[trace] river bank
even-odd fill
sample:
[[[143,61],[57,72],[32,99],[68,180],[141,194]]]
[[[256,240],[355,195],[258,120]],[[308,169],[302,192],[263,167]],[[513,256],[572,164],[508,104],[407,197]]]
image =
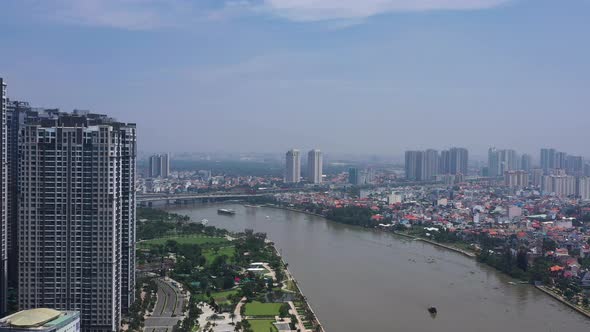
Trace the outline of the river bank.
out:
[[[178,207],[173,212],[189,216],[194,220],[209,219],[209,225],[237,232],[247,229],[266,233],[280,252],[301,289],[321,321],[325,331],[391,331],[420,332],[424,331],[465,332],[476,330],[480,332],[511,331],[517,325],[520,332],[557,331],[561,330],[582,331],[590,329],[590,320],[563,306],[555,299],[531,287],[511,285],[505,274],[466,256],[413,241],[408,241],[387,231],[381,231],[332,222],[320,217],[274,208],[249,208],[239,204],[229,204],[225,207],[236,210],[235,217],[217,215],[218,204],[199,205]],[[427,310],[430,305],[439,308],[439,315],[432,320]],[[435,263],[426,261],[428,257],[436,257]],[[404,298],[404,302],[393,299]]]
[[[476,259],[477,257],[476,253],[472,252],[449,245],[441,243],[431,240],[401,232],[392,231],[393,234],[415,240],[427,243],[437,247],[452,251],[463,255],[471,259]],[[538,289],[541,290],[544,294],[548,295],[562,303],[566,305],[577,312],[590,319],[590,311],[584,309],[578,306],[572,304],[568,301],[562,297],[549,290],[543,286],[534,286]],[[270,207],[280,209],[312,215],[324,218],[326,218],[325,216],[309,212],[295,208],[285,207],[273,205],[266,205],[266,207]]]
[[[535,288],[539,290],[545,294],[550,296],[561,303],[566,305],[580,314],[586,317],[586,318],[590,318],[590,310],[585,309],[571,303],[566,299],[560,295],[551,290],[547,287],[539,285],[535,285]]]
[[[447,245],[434,241],[426,239],[412,235],[394,231],[392,233],[396,235],[402,236],[413,239],[419,241],[425,242],[435,246],[439,247],[452,251],[462,254],[470,258],[475,258],[477,257],[475,253],[467,251],[462,249]]]
[[[283,257],[280,253],[278,249],[273,245],[274,250],[276,255],[280,258],[282,263],[284,267],[284,272],[287,280],[291,281],[293,285],[296,289],[295,291],[300,294],[304,301],[303,302],[307,308],[313,315],[315,324],[318,326],[319,330],[313,332],[325,332],[324,328],[319,319],[317,315],[314,311],[309,302],[307,298],[302,291],[297,281],[289,270],[287,266],[288,266]],[[301,322],[304,319],[299,318]],[[297,316],[301,316],[298,313]]]

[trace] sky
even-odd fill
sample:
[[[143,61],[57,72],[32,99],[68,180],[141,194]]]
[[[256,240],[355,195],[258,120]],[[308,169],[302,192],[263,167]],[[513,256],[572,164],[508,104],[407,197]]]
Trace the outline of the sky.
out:
[[[539,148],[545,146],[588,157],[590,136],[590,0],[158,0],[1,0],[0,5],[0,76],[8,82],[8,97],[45,107],[58,107],[64,110],[87,109],[138,124],[139,150],[149,152],[283,152],[290,148],[318,148],[328,153],[400,155],[407,149],[467,147],[473,155],[485,155],[490,145],[538,154]]]

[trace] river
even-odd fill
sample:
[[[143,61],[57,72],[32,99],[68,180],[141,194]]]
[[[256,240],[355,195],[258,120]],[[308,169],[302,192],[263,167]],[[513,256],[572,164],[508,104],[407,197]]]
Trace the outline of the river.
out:
[[[509,285],[511,279],[491,268],[462,255],[424,243],[381,232],[333,223],[322,218],[291,211],[269,208],[248,208],[238,204],[227,204],[223,207],[237,210],[235,216],[217,215],[218,205],[197,205],[172,209],[177,213],[189,215],[194,221],[209,219],[209,225],[234,231],[242,231],[247,228],[266,233],[280,250],[326,331],[391,331],[484,332],[511,331],[528,332],[551,331],[590,331],[590,320],[528,285]],[[426,312],[429,305],[438,307],[438,314],[434,319]]]

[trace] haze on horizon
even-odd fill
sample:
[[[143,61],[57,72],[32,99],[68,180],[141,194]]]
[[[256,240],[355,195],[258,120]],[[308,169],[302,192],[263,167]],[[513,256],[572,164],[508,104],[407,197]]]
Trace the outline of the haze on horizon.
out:
[[[138,124],[140,150],[177,152],[192,151],[283,151],[292,147],[316,147],[332,153],[366,153],[402,155],[403,150],[465,146],[475,155],[484,155],[490,145],[538,155],[539,147],[552,147],[574,154],[589,156],[590,87],[590,1],[510,0],[70,0],[51,1],[5,0],[0,5],[1,39],[0,74],[7,81],[9,98],[30,101],[33,106],[87,109]]]

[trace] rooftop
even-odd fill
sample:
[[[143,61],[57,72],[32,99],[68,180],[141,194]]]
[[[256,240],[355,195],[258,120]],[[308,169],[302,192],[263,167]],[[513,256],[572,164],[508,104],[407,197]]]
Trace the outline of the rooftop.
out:
[[[66,311],[62,311],[46,308],[35,308],[37,309],[24,310],[0,319],[0,326],[7,326],[26,329],[37,328],[50,327],[58,325],[78,315],[78,312]]]

